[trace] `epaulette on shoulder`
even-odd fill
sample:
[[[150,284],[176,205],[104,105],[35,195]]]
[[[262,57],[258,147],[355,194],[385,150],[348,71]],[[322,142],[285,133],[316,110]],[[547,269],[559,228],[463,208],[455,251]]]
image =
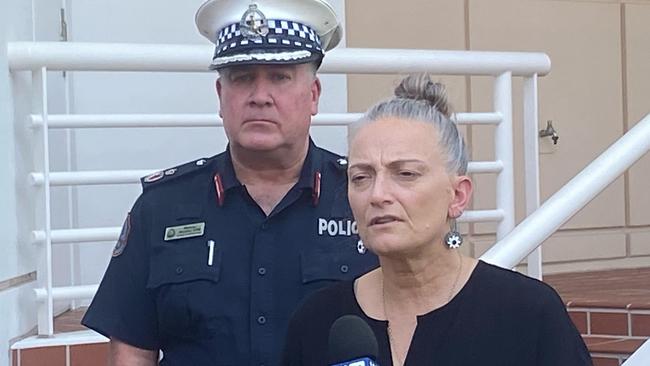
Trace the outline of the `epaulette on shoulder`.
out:
[[[203,158],[174,167],[158,171],[147,176],[141,178],[141,182],[143,189],[143,191],[149,189],[154,186],[168,182],[206,168],[208,165],[208,159]]]
[[[348,161],[347,157],[343,156],[341,156],[337,158],[332,162],[335,167],[339,170],[346,171],[348,167]]]
[[[331,151],[319,148],[322,154],[324,159],[330,163],[335,169],[339,170],[346,171],[348,167],[348,160],[347,156],[340,155]]]

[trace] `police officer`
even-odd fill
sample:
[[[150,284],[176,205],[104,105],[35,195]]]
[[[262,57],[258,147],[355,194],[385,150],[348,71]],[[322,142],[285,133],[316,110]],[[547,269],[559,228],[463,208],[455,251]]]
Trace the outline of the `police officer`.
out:
[[[335,281],[353,278],[377,266],[377,261],[360,242],[347,200],[346,159],[315,146],[309,137],[310,117],[317,113],[321,85],[316,73],[325,51],[335,47],[341,37],[341,28],[332,8],[324,0],[209,0],[197,11],[196,20],[200,32],[217,45],[211,67],[221,74],[216,85],[229,144],[226,152],[152,174],[142,179],[143,191],[127,217],[101,285],[82,323],[110,338],[112,365],[156,365],[162,350],[160,365],[278,365],[289,316],[306,295]]]

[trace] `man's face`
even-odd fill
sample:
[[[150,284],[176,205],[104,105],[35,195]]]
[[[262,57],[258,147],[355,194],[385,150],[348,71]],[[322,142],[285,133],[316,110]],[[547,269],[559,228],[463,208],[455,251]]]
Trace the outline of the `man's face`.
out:
[[[317,113],[321,86],[319,81],[314,74],[312,64],[299,64],[297,65],[264,65],[236,66],[228,68],[217,81],[217,89],[221,106],[220,114],[223,119],[225,131],[231,144],[240,148],[253,151],[270,151],[306,143],[312,115]]]

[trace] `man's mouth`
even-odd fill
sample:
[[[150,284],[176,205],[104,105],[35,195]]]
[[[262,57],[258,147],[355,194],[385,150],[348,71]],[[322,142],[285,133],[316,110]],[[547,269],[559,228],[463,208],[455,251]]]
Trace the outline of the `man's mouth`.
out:
[[[261,117],[257,118],[253,117],[252,118],[248,118],[244,120],[244,123],[250,123],[248,122],[256,123],[254,122],[271,123],[276,123],[274,120],[266,118]]]

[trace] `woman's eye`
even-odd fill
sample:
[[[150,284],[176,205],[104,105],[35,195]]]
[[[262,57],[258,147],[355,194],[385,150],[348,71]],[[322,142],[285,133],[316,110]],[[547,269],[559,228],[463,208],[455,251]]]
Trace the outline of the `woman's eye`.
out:
[[[351,182],[356,183],[360,183],[364,181],[368,176],[366,175],[355,175],[351,177]]]
[[[415,178],[420,175],[419,174],[415,172],[411,171],[399,171],[399,176],[403,178]]]

